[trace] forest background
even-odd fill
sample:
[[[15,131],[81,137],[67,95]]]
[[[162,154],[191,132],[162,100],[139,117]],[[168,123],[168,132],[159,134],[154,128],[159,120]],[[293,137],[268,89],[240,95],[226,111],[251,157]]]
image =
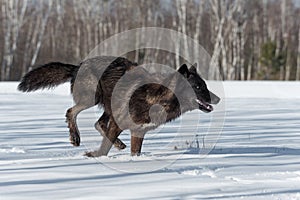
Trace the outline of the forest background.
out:
[[[210,79],[233,80],[300,80],[300,0],[293,0],[169,0],[83,0],[0,0],[0,81],[18,81],[29,70],[38,65],[53,61],[57,61],[78,64],[93,49],[101,42],[115,34],[135,28],[150,27],[162,27],[181,32],[194,39],[205,48],[211,56],[211,63],[219,68],[220,74],[212,75]],[[140,63],[156,62],[177,68],[183,61],[179,54],[177,55],[155,49],[139,49],[133,52],[129,52],[126,56],[130,59]],[[179,49],[184,49],[183,44],[174,42]],[[136,38],[137,43],[143,40],[143,34]]]

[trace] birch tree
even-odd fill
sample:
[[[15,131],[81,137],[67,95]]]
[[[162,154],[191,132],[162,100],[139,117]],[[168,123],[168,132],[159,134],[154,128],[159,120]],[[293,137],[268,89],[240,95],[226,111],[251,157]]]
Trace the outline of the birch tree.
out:
[[[150,27],[160,27],[173,29],[193,38],[209,52],[211,56],[210,79],[219,79],[218,69],[221,74],[221,78],[225,80],[278,79],[283,80],[300,80],[300,31],[299,27],[300,9],[293,0],[283,0],[279,1],[267,0],[176,0],[172,1],[156,0],[151,1],[143,0],[126,0],[122,1],[96,0],[77,1],[71,0],[50,0],[46,1],[28,0],[7,0],[0,2],[0,80],[17,80],[28,71],[28,67],[44,63],[50,60],[71,63],[76,63],[86,56],[97,44],[117,33],[135,28]],[[180,65],[182,61],[180,55],[188,55],[195,58],[199,55],[198,49],[187,48],[187,40],[177,41],[175,36],[173,40],[176,54],[173,54],[153,49],[139,49],[139,44],[148,39],[140,31],[136,36],[135,43],[136,51],[128,53],[127,57],[140,63],[153,61],[175,67]],[[274,44],[276,54],[273,59],[283,58],[279,65],[272,64],[268,66],[264,65],[259,61],[263,53],[261,48],[269,43]],[[153,42],[160,43],[162,38],[159,34],[153,37]],[[117,41],[113,47],[116,51],[119,46]]]
[[[221,50],[221,44],[225,42],[222,41],[224,40],[223,35],[223,28],[225,21],[224,11],[223,2],[216,0],[211,0],[210,3],[213,19],[214,19],[211,28],[212,28],[211,32],[216,34],[212,34],[212,35],[215,39],[213,51],[211,58],[210,66],[209,71],[209,78],[214,79],[216,75],[215,72],[216,74],[215,68],[218,67],[219,58]],[[214,41],[214,39],[211,40]]]
[[[36,62],[37,58],[38,55],[43,41],[45,31],[49,16],[51,12],[53,1],[54,0],[48,0],[48,8],[46,9],[46,13],[42,12],[40,14],[41,21],[41,25],[39,31],[38,39],[36,44],[32,59],[31,60],[30,66],[34,66]]]
[[[297,61],[296,76],[296,80],[299,81],[300,79],[300,27],[299,25],[298,34],[298,46],[297,57]]]
[[[17,44],[19,36],[21,26],[22,26],[25,14],[27,7],[27,0],[20,1],[18,0],[9,0],[11,1],[6,1],[2,2],[1,9],[2,13],[2,17],[4,20],[2,27],[5,31],[4,34],[4,50],[2,63],[1,68],[1,80],[9,80],[10,76],[10,73],[12,66],[15,54],[17,48]]]

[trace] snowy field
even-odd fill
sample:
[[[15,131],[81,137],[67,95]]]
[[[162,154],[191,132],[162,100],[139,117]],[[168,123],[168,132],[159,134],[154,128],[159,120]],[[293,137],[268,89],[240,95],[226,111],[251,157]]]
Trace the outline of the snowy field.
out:
[[[215,146],[208,155],[199,153],[206,144],[206,140],[202,140],[202,131],[207,132],[213,114],[207,114],[197,111],[185,114],[182,118],[164,126],[157,131],[146,136],[143,148],[143,155],[139,157],[129,157],[129,148],[122,151],[112,149],[108,157],[103,157],[96,159],[83,157],[83,152],[96,148],[101,143],[101,136],[94,130],[93,125],[101,113],[96,107],[84,112],[79,116],[78,121],[81,133],[82,145],[76,148],[70,145],[68,139],[68,131],[65,121],[65,111],[72,106],[72,99],[69,93],[69,85],[65,84],[54,90],[27,94],[16,92],[17,83],[0,83],[0,200],[15,199],[119,199],[279,199],[300,199],[300,82],[224,82],[225,97],[224,101],[226,114],[223,129]],[[130,137],[129,132],[124,131],[120,137],[129,147]],[[178,137],[178,126],[185,137]],[[175,138],[176,142],[170,143]]]

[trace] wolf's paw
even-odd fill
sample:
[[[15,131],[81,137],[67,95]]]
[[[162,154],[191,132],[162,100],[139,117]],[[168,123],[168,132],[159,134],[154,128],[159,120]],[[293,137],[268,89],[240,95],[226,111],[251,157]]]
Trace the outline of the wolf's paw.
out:
[[[141,152],[131,152],[131,156],[140,156],[141,154]]]
[[[91,157],[99,157],[103,155],[98,151],[89,151],[91,152],[86,152],[85,151],[84,156]]]
[[[114,141],[114,145],[118,150],[122,150],[126,148],[126,146],[121,140],[117,138],[115,142]]]
[[[80,136],[77,134],[73,134],[75,133],[71,134],[70,135],[70,143],[74,146],[80,146]]]

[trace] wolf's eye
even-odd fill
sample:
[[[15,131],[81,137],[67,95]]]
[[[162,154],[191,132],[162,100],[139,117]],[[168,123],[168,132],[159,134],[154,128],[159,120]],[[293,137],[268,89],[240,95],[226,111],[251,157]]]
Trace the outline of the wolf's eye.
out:
[[[197,85],[196,88],[198,91],[200,88],[200,86]]]

